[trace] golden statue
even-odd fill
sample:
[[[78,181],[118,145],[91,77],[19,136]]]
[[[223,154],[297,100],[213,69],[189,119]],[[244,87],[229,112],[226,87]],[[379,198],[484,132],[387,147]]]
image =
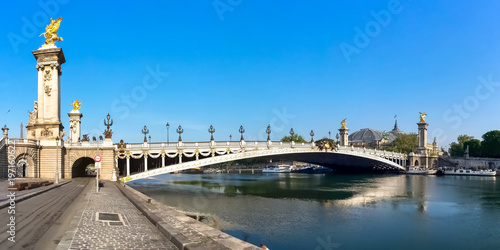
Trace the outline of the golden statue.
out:
[[[425,123],[426,122],[425,119],[425,117],[428,115],[424,112],[425,113],[419,112],[420,114],[420,119],[419,123]]]
[[[58,30],[61,22],[62,21],[62,17],[60,17],[56,20],[50,19],[51,23],[45,27],[46,32],[42,33],[39,37],[43,35],[45,36],[45,43],[41,46],[44,47],[55,46],[55,42],[58,41],[63,41],[63,38],[58,36],[57,35]]]
[[[72,105],[73,105],[73,111],[77,111],[80,110],[80,106],[82,103],[83,102],[79,102],[77,99],[76,101],[74,101]]]
[[[345,119],[341,121],[341,126],[342,124],[341,129],[347,129],[346,124],[346,117]]]

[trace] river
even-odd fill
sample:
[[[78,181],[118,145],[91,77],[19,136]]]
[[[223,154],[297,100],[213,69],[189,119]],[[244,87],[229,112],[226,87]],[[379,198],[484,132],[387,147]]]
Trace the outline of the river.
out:
[[[200,175],[178,174],[168,174],[128,183],[132,187],[161,202],[184,211],[204,213],[212,217],[219,229],[233,236],[257,245],[263,243],[272,250],[287,249],[429,249],[496,249],[500,244],[500,183],[497,177],[390,175],[355,175],[261,174],[250,175],[230,174],[206,174]]]

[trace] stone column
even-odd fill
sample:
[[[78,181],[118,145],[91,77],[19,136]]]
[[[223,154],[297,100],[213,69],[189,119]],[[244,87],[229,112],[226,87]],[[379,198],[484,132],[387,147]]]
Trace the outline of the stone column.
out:
[[[6,137],[4,138],[8,137],[8,133],[9,127],[8,129],[6,125],[4,125],[4,127],[2,129],[3,133],[3,137]]]
[[[162,162],[162,167],[165,167],[165,151],[163,151],[161,152]]]
[[[341,128],[339,129],[340,141],[340,146],[347,146],[349,145],[348,140],[348,135],[349,129],[347,128]]]
[[[35,139],[48,140],[59,136],[63,129],[60,112],[61,108],[60,75],[62,74],[61,69],[61,65],[65,62],[65,58],[61,48],[53,47],[48,48],[42,48],[32,52],[37,61],[38,79],[38,98],[36,114],[33,114],[33,118],[30,117],[30,121],[27,126],[27,139]]]
[[[127,175],[125,176],[129,177],[130,175],[130,156],[127,152],[126,159],[126,173]]]
[[[147,153],[144,153],[144,160],[145,172],[149,171],[148,170],[147,161],[148,156],[147,158]]]
[[[70,123],[71,129],[69,137],[70,139],[70,143],[75,143],[79,142],[81,134],[81,119],[83,115],[78,110],[74,110],[69,113],[68,114],[68,115],[70,119]]]
[[[418,154],[422,154],[423,155],[427,153],[426,151],[427,139],[427,128],[428,124],[424,122],[419,122],[418,124],[417,122],[418,128],[419,146],[417,152]]]

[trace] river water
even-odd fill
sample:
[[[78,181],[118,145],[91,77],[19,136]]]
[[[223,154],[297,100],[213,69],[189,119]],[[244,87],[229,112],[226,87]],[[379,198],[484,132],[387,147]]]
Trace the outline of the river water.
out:
[[[186,174],[170,174],[128,183],[133,187],[158,201],[185,211],[203,213],[214,219],[219,229],[233,236],[257,245],[263,243],[272,250],[285,249],[425,249],[497,249],[500,245],[500,184],[499,177],[390,175],[355,175],[261,174],[250,175],[228,174],[192,175]]]

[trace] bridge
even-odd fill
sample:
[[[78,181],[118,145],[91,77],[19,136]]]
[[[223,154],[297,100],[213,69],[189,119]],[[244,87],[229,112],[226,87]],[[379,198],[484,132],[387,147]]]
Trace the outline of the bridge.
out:
[[[295,160],[346,170],[362,169],[366,171],[386,170],[393,171],[405,171],[407,155],[400,153],[388,152],[380,150],[342,146],[330,149],[321,149],[313,143],[280,142],[274,141],[218,141],[185,143],[181,141],[177,143],[135,143],[129,144],[121,143],[117,145],[116,154],[117,166],[119,158],[125,161],[123,182],[125,182],[188,169],[199,168],[220,163],[255,158],[275,158]],[[131,174],[131,159],[140,160],[144,169],[140,172]],[[162,159],[158,168],[148,169],[148,162],[150,158],[158,162]],[[165,164],[169,160],[175,159],[173,164]]]

